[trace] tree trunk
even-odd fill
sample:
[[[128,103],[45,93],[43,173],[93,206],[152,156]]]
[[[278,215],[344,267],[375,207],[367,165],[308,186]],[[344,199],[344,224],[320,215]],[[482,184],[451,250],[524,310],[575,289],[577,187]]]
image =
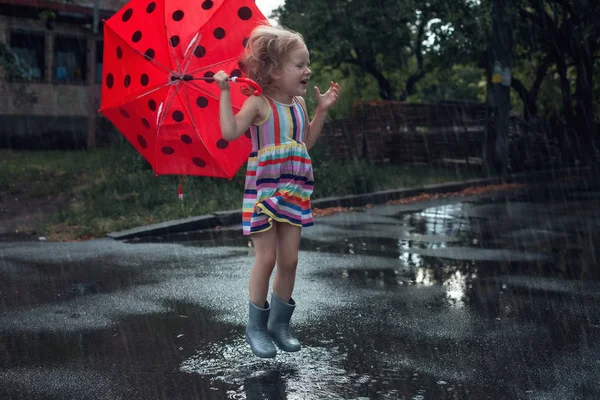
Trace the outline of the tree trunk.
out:
[[[576,106],[575,110],[577,127],[577,132],[581,149],[581,160],[584,164],[588,164],[592,162],[595,156],[595,142],[594,138],[595,134],[595,114],[593,98],[593,73],[594,65],[590,47],[584,45],[579,48],[576,67],[577,71],[576,88]]]
[[[382,99],[387,100],[395,100],[393,89],[390,83],[380,71],[371,63],[364,63],[365,70],[370,74],[377,80],[379,88],[379,92]]]
[[[511,81],[511,86],[519,95],[524,105],[524,118],[527,122],[532,118],[536,117],[538,111],[537,104],[537,100],[541,86],[547,74],[547,72],[550,66],[550,58],[546,56],[536,71],[536,76],[533,84],[530,90],[527,89],[521,80],[513,77]]]
[[[559,132],[564,140],[563,152],[568,150],[568,153],[564,154],[572,162],[580,158],[579,154],[579,147],[575,126],[575,115],[573,105],[573,98],[571,92],[571,85],[567,73],[567,65],[564,57],[557,53],[556,62],[557,72],[559,76],[560,85],[562,97],[564,122],[564,132]]]
[[[413,93],[417,82],[422,79],[425,75],[424,66],[424,59],[422,50],[423,44],[423,40],[425,32],[425,28],[429,20],[429,19],[425,13],[422,17],[418,27],[417,34],[413,51],[417,61],[417,72],[409,77],[405,86],[405,88],[400,98],[401,101],[406,101],[409,95]]]
[[[417,82],[425,76],[425,74],[423,71],[419,71],[417,74],[411,75],[407,81],[405,88],[400,98],[401,101],[406,101],[408,96],[414,92],[414,89]]]
[[[494,148],[486,150],[492,158],[486,158],[487,170],[499,172],[504,178],[509,172],[509,153],[510,101],[510,83],[504,79],[491,84],[491,92],[493,115],[496,130]],[[506,11],[510,6],[510,0],[494,0],[492,6],[492,33],[490,54],[491,68],[495,74],[499,72],[503,74],[511,73],[513,39],[512,34],[512,27]]]

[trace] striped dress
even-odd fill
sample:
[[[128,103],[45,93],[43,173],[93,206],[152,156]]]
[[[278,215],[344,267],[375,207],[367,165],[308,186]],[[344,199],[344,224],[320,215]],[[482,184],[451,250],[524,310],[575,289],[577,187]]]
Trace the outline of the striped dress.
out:
[[[313,191],[313,173],[312,164],[304,142],[308,119],[301,104],[295,98],[292,105],[279,103],[265,96],[270,108],[269,116],[262,124],[251,125],[250,130],[253,148],[248,161],[243,202],[243,231],[244,235],[266,231],[273,226],[273,221],[285,222],[295,226],[304,227],[313,225],[313,220],[310,203],[310,196]]]

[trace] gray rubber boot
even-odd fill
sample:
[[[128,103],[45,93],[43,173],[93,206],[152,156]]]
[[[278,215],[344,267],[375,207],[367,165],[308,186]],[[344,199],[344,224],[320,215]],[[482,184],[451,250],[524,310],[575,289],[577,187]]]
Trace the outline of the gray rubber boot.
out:
[[[292,298],[287,304],[272,294],[271,299],[271,311],[268,322],[268,331],[276,345],[282,350],[288,352],[295,352],[301,350],[301,345],[297,339],[292,335],[290,327],[290,320],[295,308],[295,302]]]
[[[263,358],[274,358],[277,351],[267,331],[267,323],[269,318],[270,310],[269,303],[266,301],[264,309],[258,307],[251,301],[249,301],[249,320],[246,329],[246,341],[250,346],[254,354]]]

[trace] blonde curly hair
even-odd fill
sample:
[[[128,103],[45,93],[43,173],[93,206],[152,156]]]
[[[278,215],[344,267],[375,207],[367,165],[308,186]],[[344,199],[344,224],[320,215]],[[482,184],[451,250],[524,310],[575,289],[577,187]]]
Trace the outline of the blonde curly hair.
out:
[[[272,86],[274,82],[271,74],[285,61],[289,53],[299,47],[305,46],[304,38],[300,34],[289,29],[265,25],[256,27],[252,32],[247,42],[244,54],[239,63],[240,69],[251,79],[258,83],[263,89]]]

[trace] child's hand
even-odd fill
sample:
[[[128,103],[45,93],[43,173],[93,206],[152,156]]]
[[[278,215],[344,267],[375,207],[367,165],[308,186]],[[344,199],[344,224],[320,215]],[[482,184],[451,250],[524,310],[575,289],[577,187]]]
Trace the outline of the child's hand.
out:
[[[328,89],[326,93],[322,94],[317,86],[314,86],[317,103],[317,108],[327,111],[334,105],[337,100],[339,96],[340,86],[338,83],[331,81]]]
[[[213,77],[215,81],[222,91],[223,90],[229,90],[229,84],[228,80],[229,76],[223,70],[219,70]]]

